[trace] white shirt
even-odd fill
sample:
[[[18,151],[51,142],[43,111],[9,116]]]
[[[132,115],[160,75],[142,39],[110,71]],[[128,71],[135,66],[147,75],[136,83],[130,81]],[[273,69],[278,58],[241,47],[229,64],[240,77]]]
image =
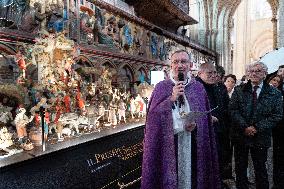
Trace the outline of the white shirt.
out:
[[[229,98],[231,98],[234,91],[234,87],[231,91],[232,92],[228,92]]]
[[[187,99],[185,95],[184,96],[184,104],[181,108],[181,109],[176,105],[175,104],[175,109],[172,110],[173,121],[174,133],[178,135],[178,155],[177,159],[178,163],[178,189],[191,189],[191,133],[189,132],[185,132],[184,127],[185,123],[185,119],[181,119],[180,112],[181,111],[189,112],[190,110],[189,104]],[[185,85],[187,85],[189,82],[191,78],[189,74],[188,73],[187,78]],[[176,83],[176,82],[173,78],[171,73],[170,72],[170,77],[173,82]]]
[[[263,86],[263,80],[260,85],[259,84],[256,92],[257,94],[257,98],[258,98]],[[256,86],[252,84],[252,92],[254,90],[254,86]]]

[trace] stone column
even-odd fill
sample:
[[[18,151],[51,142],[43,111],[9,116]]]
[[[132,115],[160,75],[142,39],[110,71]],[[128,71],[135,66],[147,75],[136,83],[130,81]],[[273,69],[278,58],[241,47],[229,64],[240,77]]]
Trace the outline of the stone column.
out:
[[[199,29],[198,32],[199,30],[198,41],[198,42],[205,46],[207,46],[206,41],[207,35],[206,34],[206,30],[204,29]]]
[[[41,4],[41,12],[39,13],[43,14],[47,12],[46,11],[48,5],[46,1],[39,1]],[[44,19],[41,23],[40,21],[40,30],[47,29],[46,24],[47,21],[45,17]],[[33,4],[32,6],[34,6]]]
[[[210,48],[210,41],[211,31],[210,30],[206,30],[205,35],[205,46]]]
[[[279,36],[278,40],[279,42],[278,47],[283,47],[284,45],[284,0],[279,0],[279,13],[278,17],[279,21],[279,33],[278,38]]]
[[[277,47],[277,20],[276,15],[273,15],[273,19],[272,17],[271,21],[273,24],[273,49],[276,49]]]
[[[216,51],[216,46],[217,40],[218,30],[217,29],[213,29],[212,32],[212,49]]]
[[[250,10],[251,9],[250,4],[248,1],[242,1],[235,13],[236,18],[238,18],[235,22],[235,42],[234,46],[233,63],[233,69],[234,73],[239,79],[244,75],[245,71],[245,65],[249,63],[250,63],[249,57],[249,53],[251,37],[251,24],[249,16]]]

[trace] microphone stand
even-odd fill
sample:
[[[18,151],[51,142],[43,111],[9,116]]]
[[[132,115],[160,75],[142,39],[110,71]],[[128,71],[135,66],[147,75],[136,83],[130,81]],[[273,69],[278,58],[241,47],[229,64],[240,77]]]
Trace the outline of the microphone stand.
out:
[[[44,152],[46,148],[45,140],[44,125],[45,112],[45,108],[42,106],[40,106],[39,112],[41,117],[41,121],[42,135],[42,151]]]

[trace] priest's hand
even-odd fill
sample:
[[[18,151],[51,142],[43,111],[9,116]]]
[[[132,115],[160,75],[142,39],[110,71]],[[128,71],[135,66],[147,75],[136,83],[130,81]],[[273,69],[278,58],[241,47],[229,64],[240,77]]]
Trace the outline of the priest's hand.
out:
[[[192,123],[187,123],[185,126],[185,131],[191,132],[196,128],[197,124],[194,122],[190,122]]]
[[[184,91],[185,85],[184,86],[183,81],[178,81],[180,82],[177,82],[175,86],[173,88],[172,94],[170,99],[171,99],[172,102],[175,102],[178,98],[180,95],[184,95]]]

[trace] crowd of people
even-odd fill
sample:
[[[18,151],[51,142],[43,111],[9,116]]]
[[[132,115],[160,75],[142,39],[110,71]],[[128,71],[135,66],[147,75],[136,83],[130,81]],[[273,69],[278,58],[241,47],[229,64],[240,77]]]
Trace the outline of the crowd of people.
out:
[[[255,62],[246,66],[246,74],[241,82],[237,82],[236,76],[232,74],[225,75],[224,69],[220,66],[215,66],[210,63],[204,63],[200,65],[197,76],[192,76],[190,72],[193,64],[190,53],[184,50],[180,50],[173,53],[171,57],[171,67],[169,78],[157,84],[150,99],[145,131],[141,189],[159,188],[172,189],[223,189],[230,188],[225,181],[229,179],[234,181],[237,189],[249,189],[251,184],[248,179],[248,168],[249,156],[251,156],[255,178],[254,183],[256,189],[269,189],[268,173],[267,169],[268,149],[273,144],[273,189],[284,189],[284,144],[280,141],[284,136],[283,101],[283,91],[284,66],[280,66],[277,72],[271,74],[267,73],[267,66],[261,62]],[[235,166],[234,172],[232,166]]]

